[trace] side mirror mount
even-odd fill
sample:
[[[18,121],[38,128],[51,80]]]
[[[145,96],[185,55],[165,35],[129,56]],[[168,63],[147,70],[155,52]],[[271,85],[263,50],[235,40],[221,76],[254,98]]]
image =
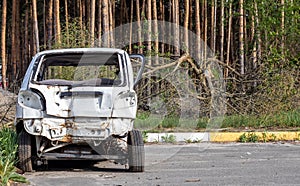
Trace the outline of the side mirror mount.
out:
[[[133,54],[129,55],[130,59],[139,59],[137,60],[141,61],[140,67],[138,71],[137,75],[134,81],[134,86],[136,86],[138,84],[142,77],[143,71],[144,73],[145,63],[145,59],[143,55],[139,54]],[[139,63],[138,61],[137,63]]]

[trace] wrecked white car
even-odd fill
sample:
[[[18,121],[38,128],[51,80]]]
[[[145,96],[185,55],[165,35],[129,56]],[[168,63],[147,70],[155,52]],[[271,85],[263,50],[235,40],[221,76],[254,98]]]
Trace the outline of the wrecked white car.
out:
[[[145,65],[143,55],[128,55],[124,50],[107,48],[77,49],[65,49],[44,51],[35,55],[26,73],[18,95],[15,126],[19,136],[18,158],[20,168],[25,171],[30,171],[50,160],[113,160],[117,163],[128,165],[129,171],[136,172],[144,172],[144,146],[141,131],[133,129],[133,125],[137,110],[137,96],[134,90],[134,86],[140,79]],[[134,75],[130,57],[139,60],[141,65],[135,78]]]

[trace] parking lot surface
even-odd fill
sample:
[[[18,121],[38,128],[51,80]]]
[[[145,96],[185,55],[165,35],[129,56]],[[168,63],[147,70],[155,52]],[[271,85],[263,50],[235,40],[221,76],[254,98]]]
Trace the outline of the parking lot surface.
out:
[[[37,171],[33,173],[26,173],[25,175],[31,183],[31,185],[39,185],[50,186],[55,185],[60,186],[80,186],[84,185],[88,186],[99,185],[300,185],[300,143],[259,143],[251,144],[229,143],[225,144],[213,143],[199,143],[197,144],[150,144],[145,146],[146,154],[146,167],[144,173],[134,173],[126,172],[123,166],[108,162],[100,162],[93,164],[89,162],[68,162],[64,161],[50,162],[49,167],[47,171]]]

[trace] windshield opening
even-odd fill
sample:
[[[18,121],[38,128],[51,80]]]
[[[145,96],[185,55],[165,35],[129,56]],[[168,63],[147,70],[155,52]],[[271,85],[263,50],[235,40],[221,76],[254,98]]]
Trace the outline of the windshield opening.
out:
[[[47,55],[42,58],[42,62],[38,69],[39,69],[35,76],[35,81],[40,84],[51,85],[74,86],[119,86],[125,83],[124,79],[125,75],[120,73],[122,68],[121,64],[119,60],[118,54],[89,53],[87,54],[69,53],[71,54],[63,54]]]

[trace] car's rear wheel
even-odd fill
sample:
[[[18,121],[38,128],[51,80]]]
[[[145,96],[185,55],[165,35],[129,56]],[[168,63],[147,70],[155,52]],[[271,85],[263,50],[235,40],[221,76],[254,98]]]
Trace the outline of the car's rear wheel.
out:
[[[129,171],[132,172],[144,172],[145,155],[144,146],[142,135],[140,131],[138,130],[133,130],[129,132],[128,137],[127,143],[128,145],[128,153],[129,167]]]
[[[32,142],[30,134],[29,135],[26,131],[22,130],[19,135],[18,144],[18,148],[19,168],[24,171],[26,172],[30,172],[33,171],[32,158],[32,145],[31,147]]]

